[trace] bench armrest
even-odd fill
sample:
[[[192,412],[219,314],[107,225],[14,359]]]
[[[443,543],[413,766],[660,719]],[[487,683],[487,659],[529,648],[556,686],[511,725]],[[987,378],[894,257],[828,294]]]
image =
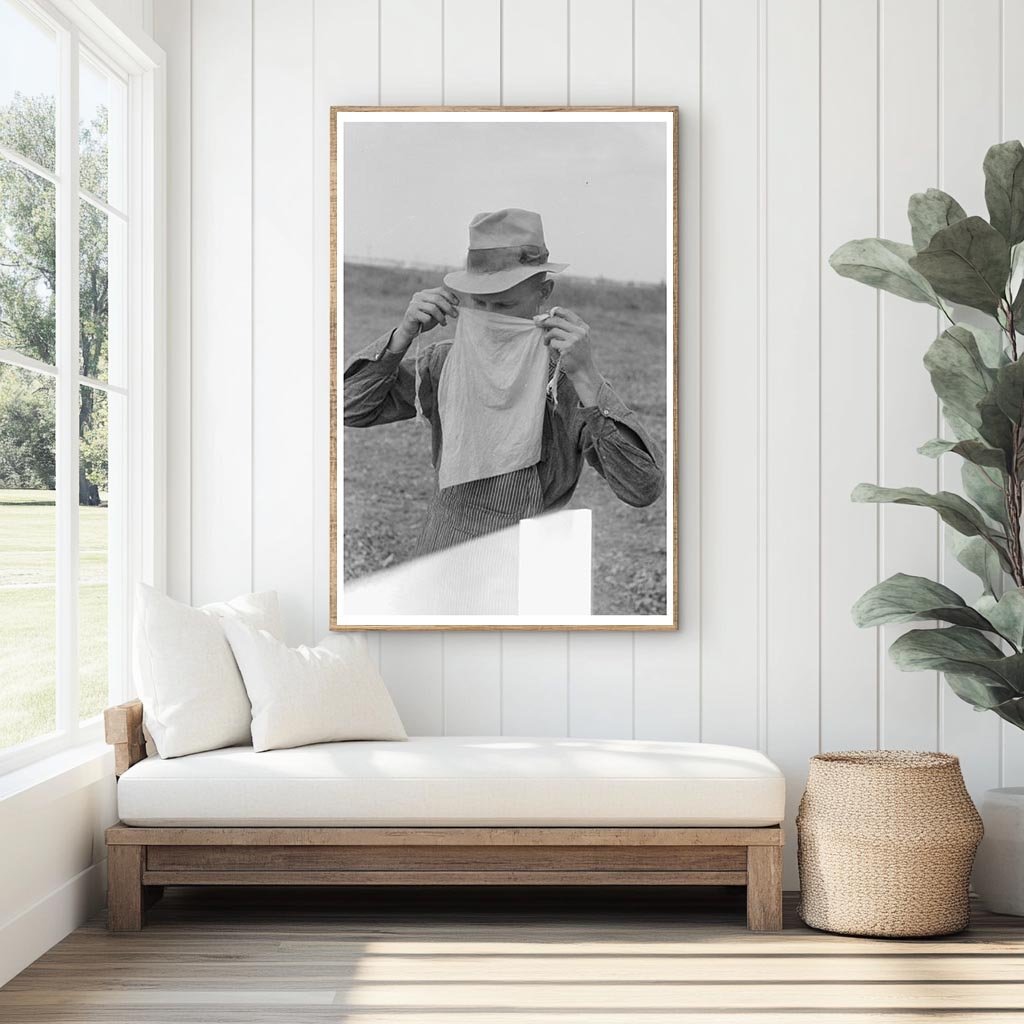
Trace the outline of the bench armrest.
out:
[[[143,703],[136,699],[104,710],[104,729],[106,742],[114,747],[115,757],[115,774],[119,777],[134,764],[147,757],[146,741],[143,729]]]

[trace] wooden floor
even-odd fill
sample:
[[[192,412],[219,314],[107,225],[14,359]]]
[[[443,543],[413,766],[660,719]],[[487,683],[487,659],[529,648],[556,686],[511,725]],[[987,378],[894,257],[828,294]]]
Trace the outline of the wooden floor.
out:
[[[968,933],[934,941],[858,940],[814,932],[797,922],[794,897],[786,896],[786,931],[762,936],[745,931],[742,890],[432,891],[192,889],[169,890],[142,933],[110,935],[100,913],[0,990],[0,1022],[117,1022],[121,1024],[211,1024],[346,1021],[361,1024],[407,1024],[411,1022],[601,1024],[683,1020],[688,1024],[819,1024],[1024,1021],[1024,919],[976,913]]]

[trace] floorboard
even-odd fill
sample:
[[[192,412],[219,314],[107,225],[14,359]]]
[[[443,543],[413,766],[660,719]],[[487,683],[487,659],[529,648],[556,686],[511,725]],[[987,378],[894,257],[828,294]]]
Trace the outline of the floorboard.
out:
[[[977,908],[967,933],[935,940],[869,940],[815,933],[798,922],[793,894],[785,899],[785,931],[764,936],[745,931],[743,892],[732,889],[586,890],[395,890],[174,888],[152,910],[142,933],[111,935],[101,912],[0,990],[0,1020],[12,1022],[174,1024],[212,1024],[344,1021],[354,1024],[521,1024],[607,1024],[684,1019],[689,1024],[837,1024],[1018,1021],[1024,1019],[1024,919],[996,916]]]

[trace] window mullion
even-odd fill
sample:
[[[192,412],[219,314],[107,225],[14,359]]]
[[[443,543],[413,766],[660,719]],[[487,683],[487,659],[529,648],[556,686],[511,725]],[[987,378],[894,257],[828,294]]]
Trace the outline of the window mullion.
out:
[[[78,45],[77,30],[60,31],[60,93],[57,118],[58,143],[57,148],[58,185],[57,194],[57,582],[58,589],[57,642],[57,729],[69,734],[77,733],[79,716],[78,587],[79,428],[78,359],[79,337],[79,240]]]

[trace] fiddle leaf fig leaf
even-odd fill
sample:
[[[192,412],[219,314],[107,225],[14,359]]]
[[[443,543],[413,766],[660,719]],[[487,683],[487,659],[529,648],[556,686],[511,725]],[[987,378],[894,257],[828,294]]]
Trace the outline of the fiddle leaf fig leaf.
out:
[[[1024,417],[1024,360],[1019,360],[999,369],[996,373],[993,395],[1001,411],[1011,420],[1015,423],[1020,423]]]
[[[974,604],[976,608],[982,616],[988,620],[998,633],[1008,641],[1019,651],[1024,647],[1024,589],[1016,588],[1007,591],[997,600],[993,595],[985,595]]]
[[[912,268],[908,261],[916,252],[912,247],[884,239],[871,238],[850,241],[841,246],[831,255],[829,262],[833,269],[842,276],[850,278],[910,300],[929,304],[941,308],[941,304],[931,284],[916,270]]]
[[[1011,247],[1011,266],[1010,275],[1006,288],[1006,296],[1011,305],[1010,311],[1015,324],[1024,323],[1024,241]],[[1006,328],[1008,323],[1000,323],[1002,327]]]
[[[926,442],[917,449],[918,453],[930,458],[937,458],[942,455],[954,450],[961,441],[949,441],[939,438],[935,438]]]
[[[999,589],[1004,575],[999,555],[990,544],[978,536],[967,538],[955,532],[948,532],[947,536],[949,545],[956,560],[965,568],[980,579],[984,595],[992,595]]]
[[[873,586],[853,606],[852,613],[855,624],[861,628],[915,620],[938,620],[992,632],[992,626],[982,613],[971,607],[955,592],[939,583],[921,577],[902,574],[897,574]]]
[[[1000,332],[987,329],[974,324],[957,324],[970,332],[974,338],[985,365],[991,369],[996,370],[1011,362],[1010,354],[1006,350],[1003,344],[1002,336]]]
[[[1016,456],[1013,438],[1013,424],[999,406],[995,395],[990,393],[979,402],[978,409],[981,418],[980,435],[990,446],[997,448],[1006,453],[1007,465],[1011,465]]]
[[[994,713],[1019,729],[1024,730],[1024,695],[1014,697],[991,708]],[[948,673],[945,677],[952,687],[952,678]],[[980,711],[986,709],[980,708],[975,708]]]
[[[948,406],[943,405],[942,410],[943,418],[956,438],[961,441],[968,440],[980,440],[981,436],[979,430],[954,412]]]
[[[1011,246],[1024,240],[1024,148],[1020,141],[1015,140],[994,145],[987,151],[983,164],[985,179],[985,198],[991,224]]]
[[[1003,474],[998,470],[969,463],[965,463],[960,470],[966,494],[989,518],[1005,529],[1006,523],[1004,480]]]
[[[975,629],[955,626],[948,628],[911,630],[900,637],[888,648],[894,662],[902,669],[909,671],[955,671],[973,666],[973,662],[980,661],[984,666],[983,671],[988,671],[987,662],[1003,660],[1005,656],[999,648]]]
[[[926,278],[937,294],[954,303],[970,306],[993,316],[1003,298],[1010,262],[1009,247],[1005,238],[984,219],[974,216],[957,222],[935,233],[926,248],[909,259],[910,266]]]
[[[985,676],[954,673],[946,671],[943,676],[952,690],[960,699],[973,706],[976,711],[992,710],[1018,725],[1019,721],[1003,713],[1002,708],[1012,708],[1021,697],[1008,688],[995,684]]]
[[[936,232],[958,221],[966,218],[967,214],[959,203],[951,196],[939,189],[929,189],[924,193],[916,193],[911,196],[908,207],[908,217],[911,225],[914,249],[919,251],[927,247]]]
[[[946,329],[934,340],[924,356],[924,365],[928,369],[934,390],[947,408],[975,427],[980,427],[982,422],[978,405],[988,394],[996,381],[996,372],[986,365],[973,333],[967,326],[958,324]]]
[[[930,494],[919,488],[890,488],[863,483],[854,488],[851,498],[856,502],[905,504],[933,509],[952,528],[965,536],[978,536],[984,538],[997,552],[1003,565],[1009,570],[1010,562],[1005,546],[1005,537],[987,523],[981,511],[957,494],[945,491]]]
[[[1024,655],[1007,656],[977,630],[959,626],[929,630],[912,630],[897,639],[888,650],[894,663],[903,671],[924,671],[935,670],[966,677],[982,685],[980,689],[974,689],[975,698],[969,701],[987,709],[1021,695],[1024,682]]]
[[[1010,273],[1005,292],[1007,298],[1013,304],[1015,317],[1017,308],[1024,287],[1024,243],[1018,243],[1010,247]]]
[[[1023,282],[1016,292],[1016,296],[1012,302],[1011,311],[1015,324],[1020,323],[1024,323],[1024,284]]]
[[[978,466],[983,466],[1003,471],[1006,467],[1006,454],[998,449],[992,448],[980,441],[972,439],[962,440],[948,440],[936,438],[927,442],[918,449],[919,453],[931,458],[937,458],[942,455],[951,452]]]

